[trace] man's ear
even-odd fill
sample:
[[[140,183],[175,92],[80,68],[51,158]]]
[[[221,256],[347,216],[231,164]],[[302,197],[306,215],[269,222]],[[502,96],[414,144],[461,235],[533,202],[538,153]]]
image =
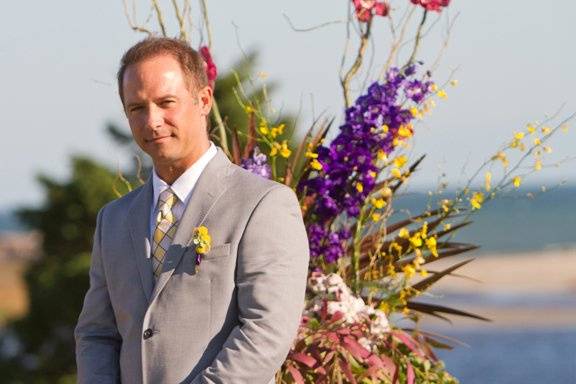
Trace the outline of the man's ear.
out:
[[[209,86],[205,86],[199,90],[198,95],[198,101],[200,109],[202,115],[208,116],[211,110],[213,102],[213,89]]]

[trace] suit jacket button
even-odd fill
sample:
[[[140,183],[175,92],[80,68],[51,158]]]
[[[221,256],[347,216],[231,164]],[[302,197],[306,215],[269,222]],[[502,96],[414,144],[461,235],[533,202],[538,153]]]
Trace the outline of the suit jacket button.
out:
[[[149,338],[153,335],[153,331],[149,328],[150,329],[146,329],[143,334],[143,339],[145,340]]]

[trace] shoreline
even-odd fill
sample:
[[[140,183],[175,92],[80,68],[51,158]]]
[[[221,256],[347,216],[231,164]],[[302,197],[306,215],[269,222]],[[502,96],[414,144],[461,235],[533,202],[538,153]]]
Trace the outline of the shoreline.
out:
[[[469,254],[435,261],[428,265],[430,270],[440,271],[459,262],[473,258],[472,262],[455,271],[457,275],[466,277],[445,276],[429,292],[440,297],[425,301],[454,308],[489,318],[493,322],[488,322],[457,316],[449,315],[452,325],[442,320],[429,316],[423,316],[422,326],[437,328],[459,330],[464,329],[487,330],[529,328],[576,328],[576,249],[555,249],[551,250],[516,253]]]

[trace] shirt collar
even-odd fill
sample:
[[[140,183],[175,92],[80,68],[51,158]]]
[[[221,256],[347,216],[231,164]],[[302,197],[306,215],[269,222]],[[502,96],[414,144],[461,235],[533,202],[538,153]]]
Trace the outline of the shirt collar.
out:
[[[155,168],[154,167],[152,173],[153,195],[153,205],[156,206],[160,193],[170,187],[180,201],[186,205],[191,195],[191,193],[199,177],[211,159],[216,155],[217,151],[216,147],[213,142],[210,142],[210,146],[206,152],[192,165],[181,175],[176,179],[172,185],[168,184],[157,175]]]

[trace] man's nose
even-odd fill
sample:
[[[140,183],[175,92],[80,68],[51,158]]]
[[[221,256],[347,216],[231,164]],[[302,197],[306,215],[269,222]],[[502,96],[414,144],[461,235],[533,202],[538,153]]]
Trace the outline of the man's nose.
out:
[[[146,124],[147,128],[154,129],[161,127],[163,122],[163,117],[162,110],[153,105],[148,109],[146,117]]]

